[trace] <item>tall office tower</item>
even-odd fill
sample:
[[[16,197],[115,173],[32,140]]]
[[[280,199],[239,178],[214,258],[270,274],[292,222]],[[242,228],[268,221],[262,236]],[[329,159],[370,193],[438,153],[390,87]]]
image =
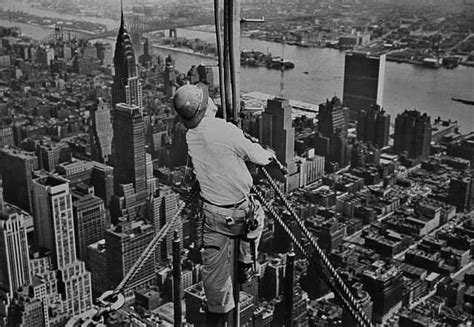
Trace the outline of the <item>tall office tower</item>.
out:
[[[86,193],[75,191],[72,196],[73,204],[74,223],[77,254],[78,258],[88,263],[87,252],[87,246],[104,238],[104,234],[106,229],[106,212],[103,200],[93,194]]]
[[[143,108],[142,85],[138,76],[136,61],[131,38],[125,27],[124,19],[122,10],[121,17],[121,22],[116,42],[114,58],[114,67],[115,69],[114,80],[112,88],[112,104],[114,108],[119,103],[125,103],[138,107],[141,115]],[[115,110],[114,112],[114,120],[115,118]]]
[[[7,304],[12,298],[14,292],[20,287],[29,284],[30,279],[29,270],[29,264],[28,249],[25,217],[26,213],[17,207],[4,203],[0,209],[0,267],[0,288],[7,293]]]
[[[153,162],[151,154],[147,153],[145,154],[146,162],[146,172],[147,192],[149,194],[154,194],[158,186],[158,178],[153,176]]]
[[[152,58],[150,54],[149,39],[145,37],[145,41],[143,45],[143,54],[139,56],[138,61],[143,67],[149,68],[151,65]]]
[[[71,150],[67,144],[62,142],[58,143],[48,142],[43,142],[37,146],[37,153],[39,165],[39,168],[43,169],[50,172],[54,170],[58,164],[64,162],[71,161],[72,157]]]
[[[349,160],[349,148],[347,144],[347,140],[342,136],[335,134],[330,138],[322,136],[321,134],[315,134],[313,141],[316,154],[325,157],[325,170],[332,172],[345,165]]]
[[[87,246],[87,256],[88,260],[86,263],[87,270],[91,272],[91,281],[93,297],[95,298],[99,296],[108,289],[108,278],[107,274],[106,249],[105,239],[103,239],[98,241]]]
[[[207,85],[210,91],[214,88],[214,76],[212,68],[212,66],[202,64],[198,64],[197,70],[199,77],[199,81]]]
[[[349,109],[343,106],[339,98],[338,99],[335,95],[330,101],[326,99],[326,103],[319,104],[318,123],[318,127],[319,131],[322,135],[326,137],[330,137],[335,134],[342,135],[347,138],[348,127],[349,121]]]
[[[340,167],[345,165],[348,163],[350,156],[350,148],[348,145],[347,138],[349,118],[349,112],[348,108],[342,106],[340,99],[334,96],[330,101],[328,99],[326,102],[319,105],[318,125],[319,133],[315,135],[313,141],[316,154],[326,157],[325,165],[326,170],[330,171],[334,170],[334,165]]]
[[[194,65],[192,65],[190,69],[187,73],[187,77],[189,81],[190,84],[195,84],[199,82],[200,81],[200,77],[196,66]]]
[[[167,98],[170,99],[174,96],[176,89],[176,73],[174,65],[174,60],[168,60],[169,56],[166,60],[166,64],[164,74],[164,92]]]
[[[294,154],[294,149],[295,131],[292,125],[292,109],[287,98],[285,99],[276,97],[272,99],[267,100],[267,106],[263,112],[261,133],[260,138],[262,144],[270,146],[271,148],[275,150],[278,160],[287,167],[288,173],[286,180],[286,190],[289,191],[299,186],[299,176],[297,172]]]
[[[406,110],[402,113],[397,115],[395,122],[395,130],[394,143],[393,147],[396,152],[401,153],[406,152],[409,158],[424,158],[428,156],[430,152],[431,134],[431,124],[430,117],[426,113],[422,114],[416,110]]]
[[[113,202],[111,213],[115,223],[117,218],[124,215],[135,216],[139,207],[144,203],[147,195],[146,172],[145,143],[145,134],[143,117],[140,112],[139,107],[122,103],[118,103],[116,107],[113,120],[114,130],[113,149],[114,147],[114,180],[115,196]]]
[[[383,105],[383,99],[386,55],[374,56],[369,53],[352,51],[346,53],[345,58],[344,84],[343,87],[343,103],[350,108],[350,119],[357,120],[358,112],[375,104]]]
[[[0,169],[2,176],[5,201],[18,206],[28,212],[32,212],[33,208],[32,183],[32,171],[38,168],[38,158],[33,153],[17,150],[4,148],[0,150]]]
[[[265,268],[261,282],[260,296],[268,300],[274,299],[279,296],[283,286],[282,286],[285,269],[285,261],[281,258],[272,258]]]
[[[450,180],[449,188],[449,192],[447,202],[450,204],[455,205],[458,211],[463,211],[465,210],[470,211],[474,206],[474,178],[470,176],[461,176],[463,177],[455,178]]]
[[[103,163],[107,163],[112,153],[112,146],[113,132],[111,120],[110,105],[100,98],[93,104],[89,108],[90,117],[92,125],[89,132],[90,136],[91,151],[93,160]]]
[[[154,236],[154,230],[152,226],[142,221],[120,221],[117,225],[106,231],[105,235],[106,245],[106,253],[107,271],[108,279],[110,283],[109,288],[115,288],[125,276]],[[144,265],[137,274],[130,282],[125,291],[129,291],[153,284],[156,278],[154,268],[154,258],[150,258]]]
[[[156,233],[170,220],[173,218],[177,211],[178,207],[178,201],[179,197],[169,186],[160,186],[159,191],[155,194],[150,196],[147,202],[148,212],[148,216]],[[182,220],[178,219],[175,224],[170,230],[168,234],[161,244],[160,251],[156,251],[156,263],[158,264],[172,257],[172,248],[173,232],[177,229],[179,238],[183,240],[183,233]]]
[[[372,322],[384,324],[388,318],[402,306],[403,288],[403,278],[398,268],[393,266],[387,269],[379,264],[381,262],[375,262],[374,264],[363,272],[361,278],[361,282],[364,286],[364,288],[369,294],[373,301]]]
[[[64,300],[64,311],[71,315],[79,314],[91,308],[92,302],[90,273],[85,270],[84,262],[77,259],[74,229],[73,212],[68,181],[58,176],[50,175],[49,176],[38,178],[33,181],[34,199],[34,221],[37,244],[38,248],[44,248],[52,251],[52,264],[54,268],[58,270],[59,285],[62,285],[59,290]]]
[[[114,168],[110,166],[96,162],[94,162],[94,166],[92,170],[91,177],[91,182],[94,187],[95,195],[99,197],[103,200],[106,207],[108,207],[114,191]]]
[[[342,242],[345,234],[344,225],[340,224],[338,221],[332,218],[324,222],[318,235],[318,243],[322,249],[329,253],[333,250],[337,250]]]
[[[357,139],[369,143],[378,148],[384,147],[388,145],[390,124],[390,115],[385,112],[379,105],[372,105],[372,106],[359,111],[357,121]]]

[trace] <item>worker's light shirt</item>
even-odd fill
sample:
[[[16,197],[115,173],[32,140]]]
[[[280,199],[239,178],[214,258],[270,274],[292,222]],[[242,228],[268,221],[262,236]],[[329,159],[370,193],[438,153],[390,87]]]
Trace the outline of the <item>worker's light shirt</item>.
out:
[[[226,205],[237,203],[249,194],[252,183],[252,178],[245,164],[245,160],[261,165],[266,165],[270,163],[272,154],[264,149],[258,144],[252,142],[244,136],[243,132],[236,126],[221,119],[205,116],[196,128],[188,130],[186,137],[189,154],[192,159],[195,174],[200,184],[202,197],[213,204]]]

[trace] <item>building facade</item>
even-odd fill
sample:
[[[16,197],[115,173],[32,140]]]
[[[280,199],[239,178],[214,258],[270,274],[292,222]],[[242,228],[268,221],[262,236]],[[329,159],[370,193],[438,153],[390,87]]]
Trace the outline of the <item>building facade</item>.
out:
[[[351,51],[346,53],[345,58],[343,93],[343,101],[345,105],[350,108],[350,115],[351,119],[357,119],[358,112],[375,104],[383,105],[383,99],[386,55],[376,56],[369,54],[371,53]]]
[[[96,103],[90,106],[89,109],[91,119],[90,138],[92,159],[102,163],[107,163],[112,153],[112,146],[113,132],[111,120],[110,105],[99,98]]]
[[[92,194],[87,194],[73,193],[73,205],[74,223],[76,235],[77,254],[78,258],[87,262],[88,261],[87,254],[87,246],[104,238],[104,234],[106,229],[106,213],[103,200],[100,198]]]
[[[143,252],[154,236],[154,230],[152,226],[142,221],[121,221],[115,226],[107,230],[105,235],[106,245],[106,258],[108,279],[110,288],[116,287],[125,276],[137,259]],[[134,278],[129,283],[125,292],[140,288],[145,286],[154,284],[155,278],[154,259],[152,256],[143,266]]]
[[[18,206],[25,211],[30,212],[33,210],[32,183],[32,176],[33,170],[38,169],[38,159],[34,153],[5,148],[0,150],[0,169],[2,173],[2,177],[5,201]]]
[[[406,153],[409,158],[425,158],[430,154],[431,132],[431,119],[426,113],[422,114],[416,110],[406,110],[397,116],[395,122],[395,132],[393,149],[399,153]]]
[[[121,18],[121,22],[116,41],[114,60],[114,65],[115,71],[114,80],[112,88],[112,104],[114,108],[119,103],[125,103],[139,107],[140,113],[142,115],[143,106],[142,85],[138,75],[136,61],[131,38],[126,28],[122,11]]]
[[[390,115],[385,112],[379,105],[373,105],[373,106],[363,109],[358,112],[357,123],[357,139],[367,143],[369,143],[378,148],[382,148],[388,145],[390,125]]]
[[[52,251],[52,261],[53,267],[57,272],[59,282],[62,286],[59,291],[62,295],[64,300],[64,311],[71,315],[79,314],[91,308],[92,304],[90,272],[86,271],[84,262],[77,259],[76,253],[75,230],[74,226],[72,202],[68,181],[58,176],[51,175],[39,178],[33,181],[34,199],[34,221],[36,238],[38,247],[48,249]]]

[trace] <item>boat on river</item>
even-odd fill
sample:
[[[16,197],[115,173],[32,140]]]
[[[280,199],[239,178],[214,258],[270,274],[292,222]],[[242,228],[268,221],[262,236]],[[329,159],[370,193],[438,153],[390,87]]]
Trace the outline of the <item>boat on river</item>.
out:
[[[452,97],[451,100],[454,101],[462,103],[468,105],[474,105],[474,100],[469,100],[460,98],[456,98]]]
[[[258,51],[250,50],[241,50],[241,65],[245,66],[256,67],[266,67],[270,69],[279,69],[277,70],[284,69],[282,70],[292,69],[295,67],[294,63],[288,60],[284,60],[283,58],[279,57],[274,57],[270,54],[266,54]]]

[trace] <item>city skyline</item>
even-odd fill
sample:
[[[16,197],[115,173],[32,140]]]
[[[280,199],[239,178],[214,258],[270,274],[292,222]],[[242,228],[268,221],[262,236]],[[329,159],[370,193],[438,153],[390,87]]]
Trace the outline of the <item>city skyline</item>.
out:
[[[354,324],[392,326],[445,324],[451,326],[473,322],[474,263],[471,240],[474,233],[474,124],[469,105],[468,83],[440,109],[425,107],[457,79],[474,82],[473,9],[469,1],[459,1],[447,12],[443,0],[408,4],[374,0],[344,1],[299,1],[291,5],[283,1],[251,0],[240,2],[243,18],[265,17],[264,23],[242,23],[241,45],[254,44],[268,49],[254,62],[227,74],[240,74],[240,109],[235,123],[260,143],[273,149],[286,175],[251,168],[255,195],[267,210],[257,257],[261,275],[239,286],[239,322],[246,326],[346,326]],[[23,25],[0,28],[0,178],[0,293],[0,325],[74,326],[91,323],[99,312],[104,325],[130,324],[156,326],[158,322],[206,324],[206,297],[202,282],[202,260],[199,244],[198,203],[188,201],[195,181],[186,143],[186,130],[172,105],[175,91],[184,84],[204,83],[219,108],[222,103],[215,61],[216,44],[193,37],[194,33],[210,38],[216,36],[205,24],[212,24],[212,1],[195,1],[118,3],[107,13],[107,5],[77,0],[73,3],[48,1],[20,2],[29,12],[0,12],[0,27],[7,19]],[[42,40],[22,36],[21,29],[29,24],[37,24],[39,30],[53,27]],[[320,72],[335,65],[342,77],[331,80],[312,69],[316,61]],[[339,86],[340,94],[318,86],[327,83]],[[48,27],[40,16],[52,13]],[[169,26],[170,31],[154,31],[155,26]],[[113,32],[112,46],[102,39]],[[392,108],[398,95],[402,110]],[[152,20],[158,9],[165,15]],[[114,313],[102,313],[108,305]],[[81,13],[84,20],[71,21]],[[269,48],[282,50],[269,54]]]

